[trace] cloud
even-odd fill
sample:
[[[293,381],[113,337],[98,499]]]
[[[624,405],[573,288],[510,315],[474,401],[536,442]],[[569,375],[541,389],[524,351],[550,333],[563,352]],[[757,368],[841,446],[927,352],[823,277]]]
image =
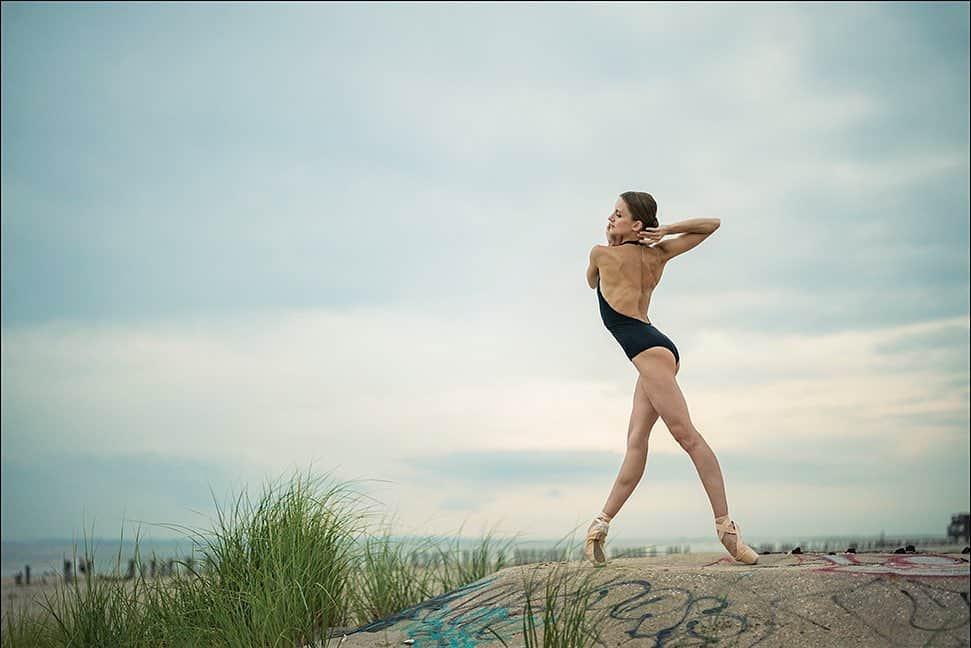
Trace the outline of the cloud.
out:
[[[78,445],[110,455],[142,449],[172,456],[237,457],[279,466],[300,455],[330,456],[332,448],[345,448],[339,457],[357,469],[390,469],[402,453],[462,447],[466,450],[622,449],[623,435],[606,431],[626,429],[636,374],[605,331],[591,332],[587,346],[569,346],[576,332],[515,328],[508,313],[443,316],[361,310],[336,313],[298,311],[243,320],[108,326],[67,323],[3,331],[4,447],[45,452]],[[893,421],[895,434],[919,429],[927,451],[944,449],[958,431],[948,426],[923,426],[912,419],[919,414],[961,417],[968,408],[967,317],[862,331],[787,335],[707,329],[689,330],[677,341],[685,359],[679,379],[697,425],[729,448],[756,452],[768,436],[813,433],[814,438],[881,437]],[[913,340],[939,335],[933,347],[912,349]],[[662,434],[661,449],[680,451]]]
[[[170,457],[151,452],[135,451],[112,455],[97,453],[82,446],[65,448],[46,454],[9,454],[5,449],[2,467],[3,540],[41,537],[62,538],[70,536],[69,530],[75,530],[80,539],[83,530],[89,537],[112,538],[132,538],[139,527],[141,536],[150,538],[185,537],[186,533],[169,525],[184,525],[191,529],[207,531],[216,526],[216,505],[225,513],[232,511],[236,496],[250,484],[255,491],[262,475],[250,466],[185,457]]]
[[[684,360],[679,378],[695,422],[711,444],[748,474],[774,459],[795,479],[831,468],[833,482],[883,473],[883,465],[926,466],[968,446],[968,204],[967,7],[674,5],[462,6],[448,12],[429,6],[228,7],[224,5],[67,8],[4,4],[3,197],[3,453],[49,459],[79,448],[108,461],[151,453],[170,461],[276,470],[313,458],[344,473],[401,479],[401,506],[423,516],[439,501],[415,481],[458,466],[488,482],[509,469],[531,481],[492,497],[457,489],[439,503],[453,521],[466,508],[485,516],[509,509],[534,515],[536,500],[599,503],[569,480],[610,480],[610,462],[622,453],[636,374],[599,319],[583,270],[616,194],[629,189],[650,191],[659,199],[661,223],[714,215],[724,222],[714,239],[670,265],[651,303],[651,320],[675,340]],[[837,486],[772,488],[754,479],[737,490],[780,506],[806,497],[833,498]],[[818,501],[811,514],[842,523],[869,509],[892,511],[873,486],[865,497],[829,514]],[[663,481],[654,510],[675,516],[693,487]],[[659,422],[651,450],[664,458],[684,455]],[[528,521],[562,524],[564,513],[548,510]],[[254,41],[274,45],[255,55]]]

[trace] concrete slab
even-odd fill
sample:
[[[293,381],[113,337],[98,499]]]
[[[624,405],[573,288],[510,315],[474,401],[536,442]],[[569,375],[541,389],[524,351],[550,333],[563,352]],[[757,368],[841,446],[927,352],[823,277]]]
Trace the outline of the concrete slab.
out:
[[[700,645],[813,647],[826,646],[969,646],[969,566],[967,554],[931,553],[896,554],[892,553],[764,554],[756,565],[742,565],[724,554],[678,554],[646,558],[618,558],[599,568],[580,561],[511,566],[480,580],[330,640],[328,646],[344,648],[404,646],[427,647],[526,646],[523,630],[526,577],[542,583],[531,599],[538,638],[542,641],[546,577],[566,579],[568,594],[550,611],[561,614],[564,601],[574,600],[586,580],[591,592],[585,608],[599,635],[590,646],[696,646]]]

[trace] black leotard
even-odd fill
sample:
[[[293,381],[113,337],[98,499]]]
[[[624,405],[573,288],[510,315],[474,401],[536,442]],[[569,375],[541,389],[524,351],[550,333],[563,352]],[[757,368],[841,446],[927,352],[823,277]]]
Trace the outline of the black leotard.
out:
[[[611,307],[604,297],[600,289],[600,281],[598,276],[597,291],[601,315],[604,324],[619,343],[630,360],[645,349],[657,346],[663,346],[671,350],[678,364],[680,360],[679,352],[672,341],[651,324],[618,312]],[[621,244],[631,244],[642,245],[638,241],[625,241]]]

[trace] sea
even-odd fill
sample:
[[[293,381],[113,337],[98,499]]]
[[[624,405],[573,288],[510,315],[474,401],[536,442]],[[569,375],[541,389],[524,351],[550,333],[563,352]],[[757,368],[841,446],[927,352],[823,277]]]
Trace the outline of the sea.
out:
[[[133,540],[91,538],[84,540],[62,539],[44,539],[0,542],[0,574],[5,580],[25,571],[25,566],[30,566],[32,580],[39,579],[46,573],[52,575],[63,574],[65,561],[71,561],[74,574],[86,555],[92,562],[92,572],[98,574],[125,573],[130,559],[135,558],[136,545]],[[761,553],[787,551],[799,546],[804,551],[845,551],[852,547],[859,551],[889,551],[912,544],[917,550],[960,551],[967,543],[962,541],[955,543],[936,533],[894,535],[816,536],[763,538],[744,536],[745,542]],[[627,555],[635,557],[675,553],[708,553],[725,551],[716,537],[659,537],[643,538],[627,537],[617,534],[608,545],[608,556]],[[491,538],[490,547],[504,546],[508,564],[512,563],[554,559],[558,551],[571,550],[577,558],[576,545],[582,550],[583,535],[569,545],[561,539],[536,539],[532,540]],[[137,549],[141,563],[148,564],[153,558],[163,565],[169,560],[185,561],[188,557],[200,562],[204,553],[199,538],[166,538],[158,539],[141,537],[138,541]],[[428,541],[444,550],[450,548],[459,552],[470,552],[482,544],[481,538],[425,538],[390,536],[393,540],[416,550]]]

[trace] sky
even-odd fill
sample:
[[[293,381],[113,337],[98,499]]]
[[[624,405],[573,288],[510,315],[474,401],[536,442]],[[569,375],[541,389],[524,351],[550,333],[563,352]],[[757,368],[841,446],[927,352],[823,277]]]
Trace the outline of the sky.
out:
[[[620,192],[648,191],[657,199],[661,224],[716,216],[722,227],[701,245],[669,262],[648,317],[681,351],[678,379],[695,425],[719,458],[732,515],[748,541],[793,535],[944,534],[952,513],[969,511],[969,3],[169,3],[2,3],[2,540],[119,535],[137,523],[149,537],[177,536],[160,523],[211,529],[217,508],[244,489],[254,497],[270,482],[309,472],[367,493],[396,533],[562,538],[600,512],[623,460],[637,371],[603,325],[586,273],[591,246],[605,243],[605,223]],[[613,538],[715,536],[711,508],[691,460],[659,420],[652,431],[645,477],[611,524]]]

